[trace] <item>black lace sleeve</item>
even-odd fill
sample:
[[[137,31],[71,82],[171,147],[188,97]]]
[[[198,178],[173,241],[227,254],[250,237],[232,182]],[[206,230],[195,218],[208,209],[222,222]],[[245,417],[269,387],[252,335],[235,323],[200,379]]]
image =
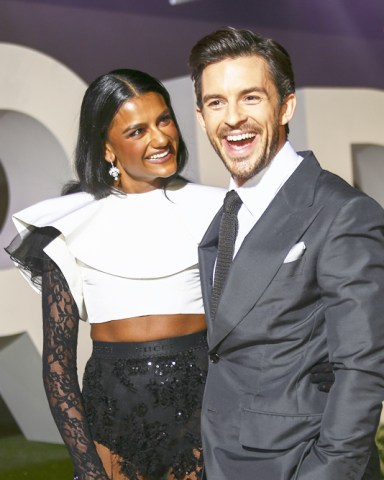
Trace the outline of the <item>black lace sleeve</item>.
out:
[[[76,357],[79,317],[77,308],[66,281],[56,264],[47,258],[44,262],[44,266],[42,274],[42,296],[44,341],[43,350],[43,376],[46,393],[53,416],[74,464],[77,478],[84,480],[96,479],[101,480],[109,480],[107,475],[98,456],[87,425],[77,374]]]

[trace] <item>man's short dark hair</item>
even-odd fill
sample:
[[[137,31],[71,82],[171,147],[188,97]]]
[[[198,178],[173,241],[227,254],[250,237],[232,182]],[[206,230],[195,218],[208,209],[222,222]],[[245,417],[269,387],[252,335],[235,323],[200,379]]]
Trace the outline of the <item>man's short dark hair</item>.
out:
[[[191,52],[189,60],[189,64],[191,68],[191,77],[194,83],[197,103],[198,107],[202,109],[202,94],[201,79],[204,69],[211,64],[219,62],[223,60],[256,55],[264,59],[268,67],[271,77],[274,82],[278,92],[280,104],[288,94],[295,93],[295,83],[293,70],[290,57],[287,51],[278,43],[271,39],[260,36],[249,30],[230,27],[226,27],[218,30],[204,37],[196,43]]]

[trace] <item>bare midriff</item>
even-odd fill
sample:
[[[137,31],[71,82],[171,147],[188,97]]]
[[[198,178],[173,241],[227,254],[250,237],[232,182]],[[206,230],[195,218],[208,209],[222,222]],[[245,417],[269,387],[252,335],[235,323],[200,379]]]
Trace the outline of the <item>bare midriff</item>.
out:
[[[143,342],[176,337],[204,331],[206,327],[204,314],[176,314],[172,315],[150,315],[110,321],[91,325],[91,337],[93,341],[116,342]]]

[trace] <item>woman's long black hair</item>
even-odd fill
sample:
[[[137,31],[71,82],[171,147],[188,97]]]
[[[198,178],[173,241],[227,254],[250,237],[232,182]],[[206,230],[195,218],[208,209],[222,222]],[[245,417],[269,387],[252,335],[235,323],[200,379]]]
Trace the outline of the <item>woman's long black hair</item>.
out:
[[[179,136],[179,145],[177,155],[177,170],[174,175],[164,180],[164,186],[177,176],[184,167],[188,157],[188,152],[172,107],[169,93],[161,82],[147,73],[130,69],[118,69],[99,77],[91,83],[85,93],[81,107],[78,137],[75,154],[75,170],[78,178],[78,182],[71,182],[64,187],[63,193],[66,194],[78,191],[84,191],[92,194],[99,199],[116,192],[113,179],[108,172],[110,165],[104,158],[107,133],[113,119],[121,106],[125,101],[149,92],[157,93],[161,95],[170,111],[171,116],[176,126]]]

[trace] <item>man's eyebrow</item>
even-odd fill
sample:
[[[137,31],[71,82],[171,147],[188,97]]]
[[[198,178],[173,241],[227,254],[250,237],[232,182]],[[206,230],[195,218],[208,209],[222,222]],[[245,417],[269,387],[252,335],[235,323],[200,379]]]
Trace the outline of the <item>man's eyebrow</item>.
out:
[[[210,100],[215,99],[225,98],[222,95],[218,94],[208,94],[203,96],[203,103],[205,103]]]
[[[255,93],[255,92],[259,93],[264,94],[268,97],[268,93],[266,89],[262,87],[253,86],[242,90],[238,93],[238,96],[241,96],[246,95],[250,93]],[[224,96],[220,94],[216,94],[212,93],[214,94],[208,94],[203,96],[203,103],[205,103],[210,100],[215,99],[219,99],[224,98]]]
[[[262,87],[252,87],[245,89],[240,92],[240,96],[255,92],[264,94],[268,96],[268,93],[266,89]]]

